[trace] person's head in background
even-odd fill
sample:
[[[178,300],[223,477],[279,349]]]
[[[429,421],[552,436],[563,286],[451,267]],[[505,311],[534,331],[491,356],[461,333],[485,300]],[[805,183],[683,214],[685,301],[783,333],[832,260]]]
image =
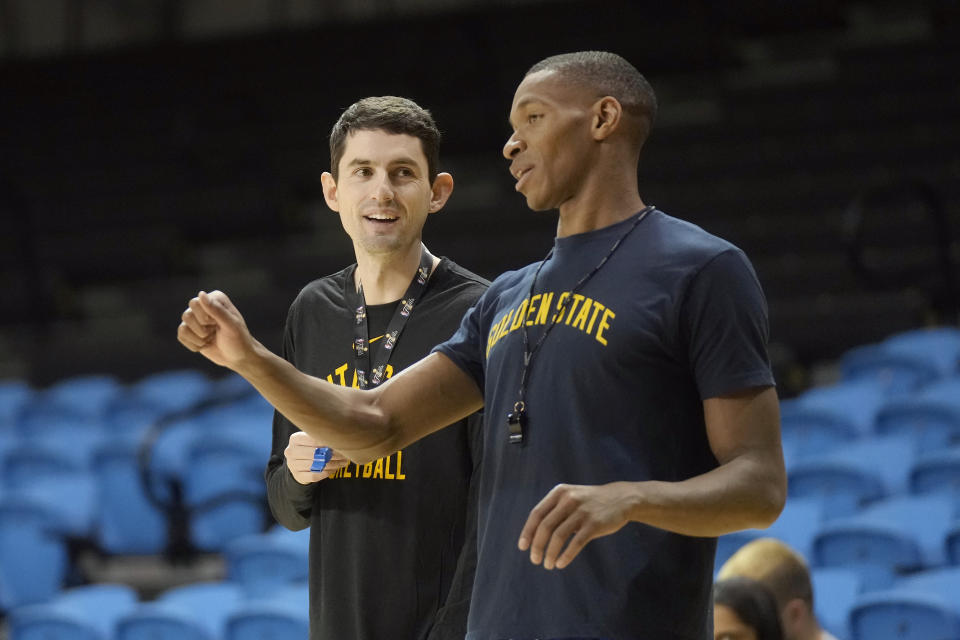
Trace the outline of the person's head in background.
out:
[[[783,640],[783,636],[776,601],[772,593],[760,582],[742,577],[734,577],[716,582],[713,593],[714,615],[714,640]]]
[[[780,615],[785,640],[817,640],[824,636],[814,612],[814,597],[810,571],[802,556],[781,541],[771,538],[761,538],[747,543],[724,563],[717,575],[719,581],[738,576],[749,578],[760,582],[768,588],[775,598]]]

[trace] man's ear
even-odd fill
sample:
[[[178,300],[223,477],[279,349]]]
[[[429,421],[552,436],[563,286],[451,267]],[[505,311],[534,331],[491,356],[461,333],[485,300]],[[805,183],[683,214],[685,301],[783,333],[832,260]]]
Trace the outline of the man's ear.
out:
[[[785,632],[798,629],[803,618],[808,615],[809,608],[806,602],[800,598],[793,598],[786,603],[781,612],[781,621]]]
[[[437,175],[432,184],[431,197],[429,212],[433,213],[441,209],[446,203],[452,193],[454,186],[454,181],[452,175],[444,172]]]
[[[321,182],[325,201],[330,209],[339,213],[339,205],[336,181],[330,172],[323,172],[321,176]]]
[[[593,108],[592,135],[596,141],[600,141],[604,140],[620,127],[623,112],[623,108],[617,99],[611,96],[605,96],[594,103]]]

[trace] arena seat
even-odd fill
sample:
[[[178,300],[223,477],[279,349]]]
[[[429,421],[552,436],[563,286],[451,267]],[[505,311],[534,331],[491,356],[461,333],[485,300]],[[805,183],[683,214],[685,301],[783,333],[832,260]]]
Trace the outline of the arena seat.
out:
[[[855,513],[861,506],[884,497],[908,493],[908,476],[914,459],[912,438],[905,436],[889,436],[885,437],[866,437],[818,457],[808,457],[792,464],[788,471],[789,495],[795,497],[820,496],[824,501],[824,517],[828,519]]]
[[[917,442],[918,451],[937,451],[950,446],[960,444],[960,375],[940,379],[909,395],[890,399],[879,410],[876,417],[875,429],[878,434],[911,434]]]
[[[851,624],[854,631],[854,638],[866,640],[893,638],[900,640],[930,640],[934,638],[960,638],[960,568],[952,567],[923,572],[899,579],[894,589],[862,594],[851,609]]]
[[[0,611],[23,605],[47,601],[59,592],[70,568],[66,545],[62,537],[54,533],[53,523],[56,518],[46,506],[22,497],[4,495],[0,501]]]
[[[821,626],[840,640],[851,640],[852,634],[849,618],[853,605],[863,589],[862,579],[857,571],[838,567],[811,568],[811,577],[814,595],[814,609]]]
[[[309,634],[309,598],[307,582],[303,582],[276,591],[269,597],[251,600],[243,609],[232,614],[227,618],[223,640],[285,640],[293,638],[306,638]]]
[[[9,620],[10,640],[112,640],[116,622],[120,617],[133,609],[138,601],[138,593],[129,585],[100,583],[73,587],[58,594],[48,602],[20,607],[12,611]]]
[[[224,545],[224,555],[226,563],[228,579],[241,585],[246,593],[252,595],[265,595],[275,591],[280,587],[299,581],[304,581],[308,578],[309,556],[309,529],[305,529],[304,533],[295,532],[299,535],[287,535],[278,533],[274,530],[265,533],[248,535],[231,540]]]
[[[876,412],[885,397],[885,389],[871,381],[852,381],[814,389],[806,392],[784,406],[781,415],[782,439],[793,447],[798,458],[811,454],[818,454],[842,443],[848,443],[872,432]]]
[[[948,496],[931,495],[927,496],[902,496],[877,502],[854,515],[826,522],[813,540],[813,565],[820,567],[848,567],[859,571],[863,577],[865,589],[880,589],[890,587],[898,573],[945,565],[947,556],[942,542],[954,519],[954,505]]]

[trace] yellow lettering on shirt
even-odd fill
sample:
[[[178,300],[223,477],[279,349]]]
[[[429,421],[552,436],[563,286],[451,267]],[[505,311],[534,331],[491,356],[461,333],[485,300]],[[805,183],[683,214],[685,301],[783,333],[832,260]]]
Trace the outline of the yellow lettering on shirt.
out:
[[[573,322],[572,326],[586,332],[586,324],[593,302],[592,298],[586,297],[580,310]]]
[[[346,363],[339,367],[335,371],[335,375],[339,375],[339,384],[342,386],[346,386],[345,373],[350,366]]]
[[[541,294],[536,294],[530,298],[529,303],[526,314],[525,326],[532,326],[536,320],[531,320],[530,316],[533,314],[536,308],[535,305],[539,300],[541,298]]]
[[[554,294],[550,291],[549,293],[539,294],[537,295],[542,297],[541,302],[537,310],[535,324],[544,325],[547,323],[547,317],[551,308],[552,299]]]
[[[553,323],[566,325],[593,338],[602,345],[607,346],[608,342],[604,334],[610,327],[617,314],[604,304],[582,294],[566,292],[544,292],[519,301],[516,306],[506,311],[491,327],[488,333],[486,352],[487,358],[496,344],[506,335],[525,326],[546,325]]]
[[[514,315],[514,319],[510,327],[511,331],[518,329],[522,325],[524,320],[527,307],[529,303],[529,299],[524,299],[516,311]]]
[[[596,301],[593,301],[593,312],[589,321],[589,323],[586,329],[586,334],[591,334],[593,330],[594,323],[599,311],[606,308],[600,303]]]
[[[383,458],[380,458],[375,461],[375,464],[372,477],[377,478],[384,479],[384,469]]]
[[[576,311],[579,304],[583,299],[584,301],[584,296],[580,294],[573,294],[573,303],[571,306],[565,322],[566,325],[570,325],[572,317]]]
[[[372,474],[373,470],[373,462],[369,463],[366,463],[363,468],[363,473],[362,478],[370,478]]]
[[[555,323],[561,320],[565,309],[566,303],[570,296],[570,292],[563,292],[558,296],[557,307],[556,306],[557,311],[552,320]]]
[[[402,458],[402,450],[398,450],[396,454],[397,458],[397,470],[395,475],[397,480],[405,480],[406,478],[405,474],[403,474],[401,470]]]
[[[391,471],[391,459],[392,455],[385,458],[384,468],[385,467],[384,475],[385,479],[391,479],[389,480],[395,479],[395,475]]]
[[[607,345],[607,341],[603,336],[603,331],[610,327],[609,321],[615,318],[616,314],[608,308],[604,310],[603,316],[597,329],[596,340],[605,346]]]

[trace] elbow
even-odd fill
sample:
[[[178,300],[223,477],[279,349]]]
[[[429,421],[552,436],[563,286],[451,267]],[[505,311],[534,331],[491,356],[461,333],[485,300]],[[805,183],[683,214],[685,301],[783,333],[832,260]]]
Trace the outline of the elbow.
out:
[[[404,443],[400,441],[400,430],[397,424],[375,405],[359,408],[351,423],[361,425],[365,435],[357,446],[343,453],[351,462],[362,465],[367,464],[394,453],[402,447]]]
[[[754,528],[766,529],[777,520],[784,508],[787,496],[787,485],[785,473],[781,471],[761,485],[763,488],[757,502],[757,511],[756,516],[758,521]]]

